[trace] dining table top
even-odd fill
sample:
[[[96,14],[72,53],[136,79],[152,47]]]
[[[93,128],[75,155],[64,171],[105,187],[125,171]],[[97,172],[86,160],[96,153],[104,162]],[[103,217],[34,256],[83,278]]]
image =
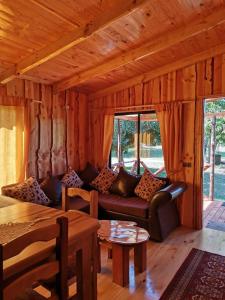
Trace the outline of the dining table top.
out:
[[[79,250],[81,240],[87,239],[91,234],[96,232],[100,225],[97,219],[92,218],[88,215],[79,211],[70,211],[66,212],[61,210],[32,203],[22,202],[21,203],[1,208],[0,209],[0,236],[1,234],[1,227],[3,228],[6,226],[12,227],[13,226],[17,227],[17,225],[24,229],[25,226],[28,226],[30,231],[56,222],[56,218],[63,216],[68,218],[69,251]],[[54,241],[50,241],[48,242],[39,242],[29,246],[18,255],[5,261],[3,265],[4,271],[4,278],[8,278],[21,271],[33,265],[41,259],[46,259],[54,246]]]

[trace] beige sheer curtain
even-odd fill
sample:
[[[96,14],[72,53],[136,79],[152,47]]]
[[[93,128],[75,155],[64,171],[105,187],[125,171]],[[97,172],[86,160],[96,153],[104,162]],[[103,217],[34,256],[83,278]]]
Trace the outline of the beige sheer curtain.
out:
[[[17,182],[23,180],[25,176],[25,158],[26,154],[24,150],[25,120],[24,106],[10,106],[0,105],[0,187],[9,184]]]

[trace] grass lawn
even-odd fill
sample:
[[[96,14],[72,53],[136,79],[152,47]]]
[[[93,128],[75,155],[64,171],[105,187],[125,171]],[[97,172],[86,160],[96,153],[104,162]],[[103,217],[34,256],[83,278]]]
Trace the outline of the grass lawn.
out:
[[[215,189],[214,187],[215,200],[220,200],[225,201],[225,163],[215,167]],[[149,150],[147,149],[142,150],[142,154],[146,159],[150,154],[151,160],[151,161],[148,165],[152,173],[157,172],[158,168],[154,166],[154,158],[158,159],[162,158],[162,151],[163,150],[158,147],[151,147]],[[204,172],[203,189],[203,193],[206,198],[209,194],[209,179],[210,175],[209,170],[206,172]],[[126,160],[128,159],[133,160],[134,158],[134,153],[133,149],[129,149],[124,155],[124,159]],[[219,152],[222,156],[222,160],[225,161],[225,152]],[[166,173],[164,172],[160,174],[160,177],[165,177]],[[131,165],[130,165],[125,168],[129,171],[131,170]],[[144,169],[142,166],[140,171],[141,175],[144,171]],[[114,161],[117,157],[113,157]]]

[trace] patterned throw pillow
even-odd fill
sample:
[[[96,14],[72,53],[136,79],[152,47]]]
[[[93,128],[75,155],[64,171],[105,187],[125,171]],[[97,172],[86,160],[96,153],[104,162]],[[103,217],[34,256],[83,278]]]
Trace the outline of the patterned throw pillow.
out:
[[[141,198],[148,201],[151,201],[152,197],[155,193],[157,191],[163,186],[165,185],[165,183],[164,181],[157,178],[149,171],[146,168],[141,178],[140,182],[138,184],[135,189],[135,194]]]
[[[22,183],[17,184],[10,187],[10,186],[4,189],[4,194],[7,196],[15,198],[24,201],[35,203],[37,204],[46,205],[46,206],[50,204],[50,200],[49,199],[45,194],[40,187],[40,186],[36,179],[32,177],[30,177]]]
[[[93,166],[88,162],[85,168],[86,169],[84,169],[78,173],[80,178],[81,178],[82,181],[86,184],[90,184],[90,182],[94,180],[99,174],[99,171]]]
[[[70,170],[67,174],[65,174],[61,181],[66,187],[73,187],[80,188],[83,184],[83,182],[74,170]]]
[[[107,167],[104,167],[99,174],[90,184],[100,192],[104,194],[107,194],[109,189],[113,183],[117,176],[117,174]]]

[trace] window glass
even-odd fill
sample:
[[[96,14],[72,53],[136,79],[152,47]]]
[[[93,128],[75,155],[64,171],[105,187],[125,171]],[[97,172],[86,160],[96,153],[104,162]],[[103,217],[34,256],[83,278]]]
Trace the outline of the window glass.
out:
[[[111,165],[114,169],[119,166],[124,166],[127,170],[137,174],[143,173],[145,166],[154,173],[165,176],[164,165],[160,133],[159,123],[154,112],[150,112],[148,113],[141,113],[131,114],[115,115],[114,122],[114,133],[111,154]]]
[[[155,113],[150,113],[146,114],[141,114],[140,117],[140,173],[143,173],[144,169],[144,166],[146,166],[154,173],[163,168],[164,166],[164,161],[163,157],[161,141],[160,132],[159,122],[158,121]]]
[[[137,168],[134,164],[137,157],[137,134],[138,130],[137,126],[138,126],[137,120],[138,116],[136,115],[122,115],[118,116],[115,116],[114,123],[114,132],[112,148],[111,155],[111,167],[122,165],[129,171],[137,172]]]

